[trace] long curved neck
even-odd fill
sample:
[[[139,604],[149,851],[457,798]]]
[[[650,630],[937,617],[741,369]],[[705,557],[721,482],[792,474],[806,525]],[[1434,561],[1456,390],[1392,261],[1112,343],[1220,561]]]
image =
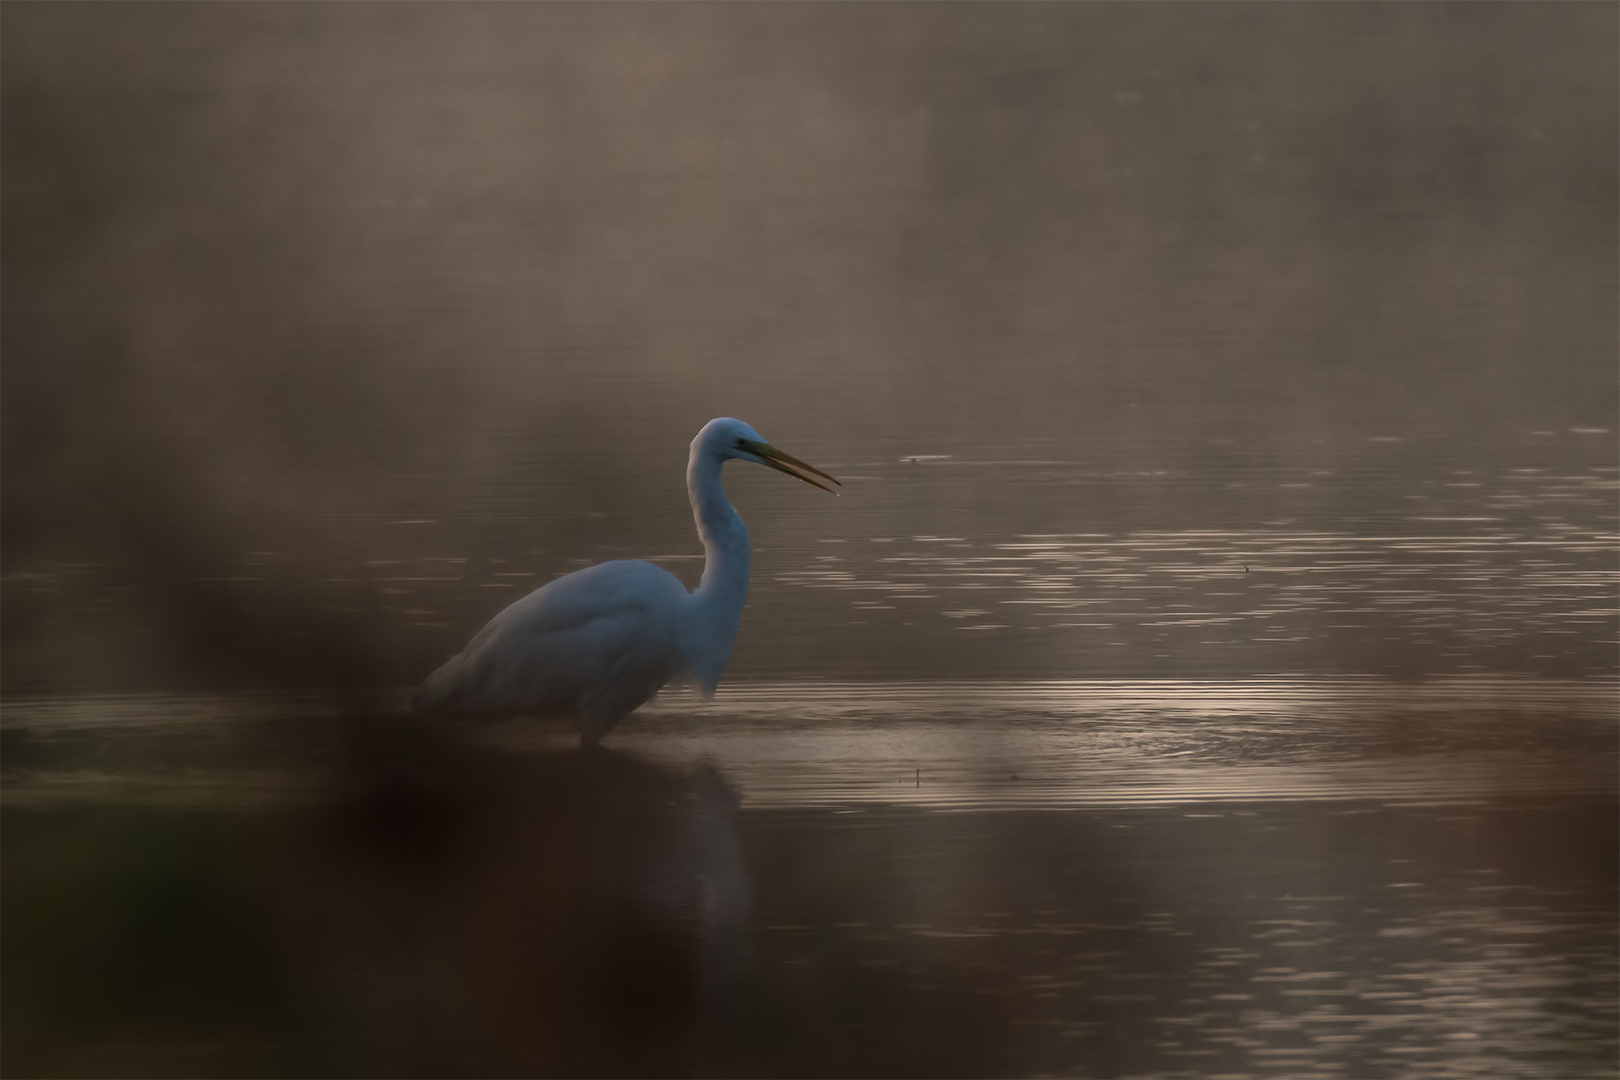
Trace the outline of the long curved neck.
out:
[[[746,527],[726,496],[721,483],[721,460],[714,455],[694,450],[688,464],[687,485],[698,532],[706,551],[705,567],[700,584],[693,596],[699,607],[712,616],[728,617],[734,622],[740,615],[748,590],[750,552]]]

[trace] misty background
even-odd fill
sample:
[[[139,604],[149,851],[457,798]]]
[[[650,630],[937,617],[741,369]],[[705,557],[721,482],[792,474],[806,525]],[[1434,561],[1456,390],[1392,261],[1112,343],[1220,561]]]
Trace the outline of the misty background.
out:
[[[9,692],[195,685],[370,687],[413,683],[521,590],[601,557],[655,557],[693,583],[700,565],[682,483],[687,441],[708,417],[732,414],[848,484],[838,501],[736,465],[726,480],[755,540],[755,585],[731,674],[1060,676],[1271,672],[1613,674],[1617,120],[1616,8],[1601,4],[1245,5],[10,4],[3,9],[5,686]],[[1458,600],[1443,582],[1421,619],[1395,606],[1349,628],[1315,616],[1273,641],[1243,626],[1218,643],[1143,629],[1192,579],[1124,597],[1117,643],[1080,626],[1028,634],[949,598],[911,610],[856,589],[887,556],[870,545],[841,577],[819,574],[830,545],[958,543],[961,560],[936,567],[964,588],[994,545],[1051,535],[1110,537],[1255,529],[1413,535],[1411,500],[1437,498],[1454,534],[1495,513],[1517,532],[1484,555],[1499,587]],[[1222,580],[1288,568],[1245,538],[1200,550],[1195,561]],[[1576,480],[1480,508],[1515,472]],[[1572,539],[1553,578],[1536,579],[1533,545]],[[1225,586],[1192,606],[1244,613],[1256,598]],[[1338,565],[1343,588],[1364,587],[1373,562]],[[1557,592],[1542,634],[1519,617]]]

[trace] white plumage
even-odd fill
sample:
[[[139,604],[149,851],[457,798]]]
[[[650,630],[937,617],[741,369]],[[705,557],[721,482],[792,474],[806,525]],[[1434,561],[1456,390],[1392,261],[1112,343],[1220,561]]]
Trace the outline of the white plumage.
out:
[[[817,477],[838,484],[832,477],[767,444],[751,427],[731,418],[710,420],[692,441],[686,482],[706,560],[700,586],[690,594],[674,575],[645,561],[618,560],[594,565],[551,581],[500,612],[454,657],[425,680],[412,701],[415,712],[499,715],[571,715],[579,719],[582,743],[593,744],[674,677],[688,675],[705,695],[713,693],[732,650],[748,588],[749,550],[746,527],[724,494],[720,476],[723,462],[732,458],[764,464],[831,492]]]

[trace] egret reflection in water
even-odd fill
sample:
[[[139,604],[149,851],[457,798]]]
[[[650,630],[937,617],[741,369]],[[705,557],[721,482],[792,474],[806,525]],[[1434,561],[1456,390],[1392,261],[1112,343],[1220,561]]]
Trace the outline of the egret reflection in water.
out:
[[[641,560],[610,560],[558,578],[504,609],[459,654],[436,671],[419,690],[412,704],[418,712],[569,714],[580,719],[582,743],[595,744],[624,717],[655,695],[671,677],[688,674],[706,697],[713,694],[732,651],[748,589],[750,551],[746,527],[723,491],[720,468],[729,459],[763,464],[832,493],[836,479],[765,442],[749,425],[730,418],[716,418],[703,427],[692,442],[687,472],[688,495],[707,558],[699,587],[690,593],[670,571]]]
[[[720,773],[709,767],[666,768],[606,749],[529,753],[492,750],[438,729],[388,718],[349,720],[340,763],[316,801],[287,815],[286,840],[268,866],[287,968],[307,997],[323,1002],[325,1038],[309,1049],[325,1066],[364,1075],[682,1075],[710,1070],[737,1003],[746,966],[751,894],[736,831],[737,800]]]

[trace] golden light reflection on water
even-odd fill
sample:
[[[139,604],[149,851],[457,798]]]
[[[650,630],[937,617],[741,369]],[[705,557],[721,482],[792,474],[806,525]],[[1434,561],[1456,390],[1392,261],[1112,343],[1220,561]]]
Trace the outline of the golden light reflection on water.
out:
[[[730,688],[709,705],[675,699],[622,728],[621,746],[670,761],[700,755],[721,764],[750,806],[780,806],[873,803],[949,809],[1048,808],[1266,799],[1361,799],[1439,802],[1561,790],[1611,794],[1617,787],[1612,723],[1618,684],[1462,677],[1413,686],[1374,679],[1273,678],[1223,681],[1083,681],[1018,684],[746,684]]]
[[[1065,808],[1265,800],[1370,799],[1387,802],[1447,802],[1559,791],[1602,795],[1617,791],[1615,708],[1620,685],[1611,680],[1552,680],[1515,677],[1460,676],[1410,684],[1375,678],[1270,677],[1233,680],[1088,680],[1017,682],[735,682],[706,703],[680,688],[669,690],[618,727],[609,743],[617,749],[677,767],[704,760],[721,768],[747,805],[755,808],[871,804],[962,810]],[[296,746],[332,714],[318,699],[269,695],[193,697],[128,695],[25,699],[8,704],[6,726],[25,763],[43,747],[104,743],[94,769],[67,750],[60,759],[72,768],[12,768],[4,799],[34,802],[84,795],[181,801],[297,799],[309,786]],[[577,738],[567,724],[518,721],[461,731],[463,738],[519,750],[566,751]],[[267,760],[244,761],[243,746],[270,748]],[[165,754],[139,749],[156,741],[169,748]]]
[[[1477,491],[1485,482],[1436,482],[1432,512],[1384,516],[1359,530],[1331,529],[1320,512],[1239,529],[1148,529],[1123,533],[1092,532],[890,537],[840,543],[836,553],[812,554],[804,568],[776,574],[778,584],[852,594],[855,612],[897,612],[884,620],[914,628],[941,619],[954,631],[1067,633],[1080,647],[1071,664],[1086,671],[1115,663],[1106,650],[1123,648],[1139,664],[1143,653],[1175,656],[1181,664],[1221,665],[1258,646],[1290,645],[1285,654],[1333,666],[1328,649],[1340,649],[1352,665],[1379,642],[1435,652],[1443,667],[1478,668],[1488,657],[1541,650],[1546,661],[1573,643],[1614,642],[1617,576],[1609,560],[1617,542],[1605,505],[1617,487],[1610,468],[1600,466],[1582,474],[1519,469],[1489,479],[1492,491]],[[1538,509],[1528,520],[1510,509]]]
[[[1613,676],[1620,639],[1620,571],[1616,571],[1615,469],[1455,469],[1435,461],[1325,477],[1317,488],[1290,486],[1319,469],[1226,467],[1145,475],[1103,474],[1082,462],[1054,463],[1032,478],[1011,462],[874,465],[837,509],[784,527],[787,493],[769,488],[738,493],[755,529],[754,579],[729,677],[931,678],[1221,677],[1260,673],[1375,674],[1411,679],[1447,674],[1509,672],[1558,677]],[[201,664],[194,641],[180,652],[149,654],[171,634],[163,598],[176,591],[204,615],[228,610],[236,623],[196,627],[200,641],[218,643],[263,686],[309,679],[305,671],[258,671],[305,641],[315,653],[350,656],[350,681],[418,680],[501,607],[554,576],[604,558],[647,557],[694,585],[700,564],[685,512],[567,519],[580,534],[563,545],[537,545],[536,533],[562,524],[538,514],[533,498],[506,493],[496,510],[480,504],[443,518],[380,522],[333,518],[372,548],[357,563],[340,550],[227,553],[206,575],[186,564],[181,582],[129,584],[117,563],[73,561],[7,573],[4,584],[20,611],[59,611],[60,617],[7,654],[12,686],[69,692],[218,677],[218,664]],[[107,662],[87,667],[76,659],[91,648]],[[630,529],[630,542],[606,541]]]

